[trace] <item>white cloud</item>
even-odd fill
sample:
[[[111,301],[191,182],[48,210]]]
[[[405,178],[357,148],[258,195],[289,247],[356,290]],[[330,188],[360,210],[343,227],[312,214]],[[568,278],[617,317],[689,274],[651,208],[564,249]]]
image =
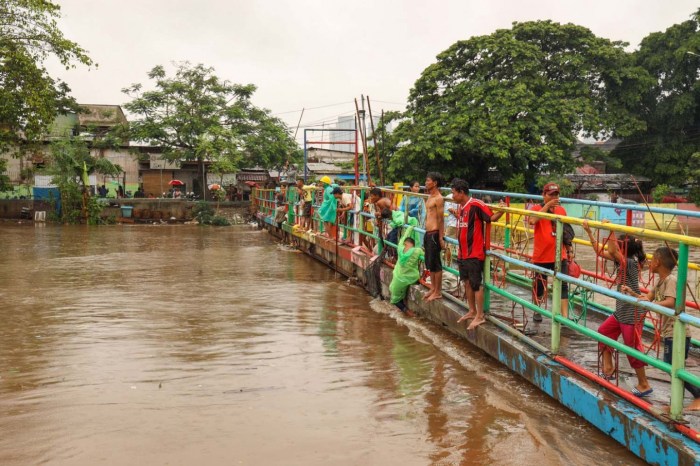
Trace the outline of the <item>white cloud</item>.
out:
[[[156,65],[185,60],[214,67],[220,77],[236,82],[257,84],[254,102],[279,114],[291,126],[296,126],[300,114],[288,111],[343,102],[348,104],[305,112],[302,125],[354,111],[353,99],[363,93],[372,97],[376,115],[383,109],[398,110],[401,106],[379,102],[404,103],[411,87],[423,69],[434,61],[436,55],[456,41],[510,27],[513,21],[548,19],[563,23],[572,22],[589,28],[599,36],[630,42],[633,48],[646,35],[687,19],[697,8],[696,2],[685,0],[658,1],[654,0],[580,1],[558,0],[494,0],[490,2],[471,0],[387,0],[345,2],[334,0],[257,1],[225,0],[144,0],[60,0],[62,15],[60,26],[67,36],[84,47],[100,67],[91,70],[81,67],[67,71],[52,64],[51,71],[70,85],[77,100],[83,103],[121,104],[128,100],[121,89],[135,82],[147,83],[146,72]]]

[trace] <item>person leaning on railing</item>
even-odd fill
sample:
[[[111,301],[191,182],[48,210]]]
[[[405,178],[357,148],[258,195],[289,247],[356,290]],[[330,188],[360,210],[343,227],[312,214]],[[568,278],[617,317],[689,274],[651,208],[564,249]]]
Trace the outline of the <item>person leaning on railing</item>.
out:
[[[672,273],[677,263],[678,253],[669,247],[665,246],[655,249],[650,265],[651,273],[656,274],[657,278],[653,289],[645,295],[637,292],[626,286],[621,287],[621,291],[642,300],[648,300],[665,307],[675,309],[677,294],[677,279]],[[672,364],[674,318],[664,315],[661,318],[661,335],[664,345],[664,362]],[[685,389],[689,391],[694,399],[686,409],[693,411],[700,411],[700,387],[684,382]],[[684,355],[687,360],[691,338],[687,336],[684,342]]]
[[[618,284],[618,292],[628,291],[640,296],[639,281],[639,271],[646,260],[642,241],[630,235],[621,236],[618,244],[614,231],[610,232],[607,251],[604,244],[599,244],[594,237],[588,222],[584,221],[582,226],[588,235],[596,255],[614,261],[617,272],[614,282]],[[643,324],[645,312],[640,314],[634,305],[618,299],[615,305],[615,312],[604,321],[598,328],[599,333],[616,341],[622,335],[624,344],[643,352],[639,327]],[[645,363],[631,356],[627,355],[630,366],[634,369],[638,379],[638,385],[631,391],[635,396],[642,397],[650,395],[653,391],[646,376]],[[615,379],[615,369],[613,363],[611,348],[599,342],[599,351],[602,351],[603,361],[603,367],[600,376],[608,380]]]
[[[556,233],[553,228],[552,222],[548,219],[530,216],[528,220],[529,224],[534,227],[534,235],[533,264],[553,271],[555,267],[556,239]],[[560,204],[560,190],[558,184],[549,182],[543,188],[544,203],[540,205],[534,205],[531,210],[535,212],[541,212],[566,216],[567,212]],[[547,284],[548,276],[540,273],[535,274],[533,295],[537,304],[542,301]],[[568,286],[566,282],[562,282],[561,293],[561,316],[568,318]],[[568,274],[568,262],[565,248],[562,246],[561,273]],[[541,321],[543,317],[538,313],[534,313],[533,321]]]

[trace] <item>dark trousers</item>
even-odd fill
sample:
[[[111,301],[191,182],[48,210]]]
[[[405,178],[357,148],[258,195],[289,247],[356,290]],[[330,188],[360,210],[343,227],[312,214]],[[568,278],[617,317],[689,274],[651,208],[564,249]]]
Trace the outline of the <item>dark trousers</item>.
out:
[[[664,362],[671,364],[672,358],[673,338],[664,338]],[[700,388],[688,383],[689,382],[684,382],[685,389],[689,391],[694,398],[700,398]],[[690,337],[686,337],[685,342],[685,358],[687,359],[689,351],[690,343]]]

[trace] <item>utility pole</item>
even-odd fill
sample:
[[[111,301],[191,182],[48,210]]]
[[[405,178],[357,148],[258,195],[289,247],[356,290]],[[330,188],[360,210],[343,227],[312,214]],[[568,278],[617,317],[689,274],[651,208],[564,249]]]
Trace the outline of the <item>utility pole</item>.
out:
[[[369,180],[369,176],[368,173],[369,169],[368,162],[366,133],[365,112],[365,98],[363,94],[361,94],[361,111],[360,113],[362,129],[361,128],[361,133],[363,141],[363,149],[365,153],[363,157],[363,171],[366,176],[366,180]]]

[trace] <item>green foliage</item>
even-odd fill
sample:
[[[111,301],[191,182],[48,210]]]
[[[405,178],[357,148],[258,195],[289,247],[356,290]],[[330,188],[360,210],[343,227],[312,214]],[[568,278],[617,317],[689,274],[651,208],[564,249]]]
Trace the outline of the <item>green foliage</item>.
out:
[[[11,185],[9,177],[4,173],[7,169],[7,160],[0,158],[0,191],[5,191],[11,189]]]
[[[660,184],[652,189],[652,198],[655,203],[660,203],[663,199],[671,190],[670,186],[664,184]]]
[[[620,169],[622,166],[622,162],[617,157],[611,156],[610,152],[601,149],[596,147],[585,146],[581,149],[580,154],[581,158],[584,163],[588,163],[597,161],[601,161],[605,163],[606,169],[611,170]]]
[[[214,216],[211,220],[211,225],[216,226],[230,226],[230,223],[226,217],[220,216]]]
[[[6,150],[8,146],[23,146],[29,141],[37,140],[44,133],[57,114],[77,109],[75,101],[69,96],[70,90],[67,85],[50,77],[43,64],[49,58],[54,58],[67,68],[73,67],[75,62],[90,66],[92,62],[84,50],[75,43],[65,38],[57,26],[57,20],[60,16],[60,7],[48,0],[5,0],[0,3],[0,77],[0,150]]]
[[[103,205],[101,205],[95,197],[89,197],[87,201],[87,207],[86,205],[87,215],[87,224],[92,225],[98,225],[104,223],[101,218],[101,213],[103,209]]]
[[[548,21],[514,23],[512,28],[458,42],[437,56],[437,62],[425,69],[411,91],[406,112],[389,118],[401,121],[392,135],[387,138],[390,178],[407,179],[430,170],[440,171],[449,179],[458,175],[476,186],[490,168],[496,168],[506,180],[521,172],[529,183],[542,171],[561,173],[573,168],[572,152],[579,134],[599,138],[630,134],[644,126],[634,112],[639,102],[639,91],[648,79],[646,72],[635,66],[630,56],[623,50],[626,44],[597,37],[588,29],[570,24],[563,25]]]
[[[628,137],[612,152],[621,159],[624,171],[643,175],[655,180],[681,186],[693,181],[691,156],[700,150],[700,140],[698,136],[700,125],[700,83],[697,79],[700,65],[700,9],[689,20],[672,26],[664,31],[650,34],[642,40],[640,47],[633,55],[637,65],[645,69],[653,78],[644,89],[642,94],[644,111],[639,114],[647,124]]]
[[[209,202],[203,201],[198,201],[195,205],[193,209],[194,218],[201,224],[211,224],[212,220],[214,216],[214,210]]]
[[[505,191],[513,193],[526,193],[525,182],[525,178],[523,173],[519,173],[514,175],[509,179],[505,181]]]
[[[162,147],[164,157],[172,161],[199,161],[201,174],[204,160],[213,161],[213,171],[219,175],[236,171],[242,165],[257,165],[267,168],[281,167],[287,160],[299,158],[299,151],[283,122],[270,114],[268,110],[255,107],[250,100],[256,88],[253,84],[244,85],[231,83],[216,76],[213,68],[183,63],[176,66],[175,77],[169,77],[162,66],[155,66],[148,75],[154,84],[155,90],[144,91],[142,84],[135,84],[122,91],[134,99],[124,107],[137,117],[127,128],[121,127],[117,129],[121,138],[126,132],[131,140],[150,143]]]
[[[700,152],[695,152],[691,157],[689,165],[689,169],[690,182],[689,197],[691,201],[700,206]]]
[[[116,176],[122,172],[120,167],[103,158],[92,156],[86,142],[79,138],[69,138],[56,141],[51,146],[51,156],[44,172],[52,176],[52,181],[59,189],[61,197],[62,215],[61,221],[68,223],[79,223],[82,217],[90,224],[99,224],[99,214],[102,208],[97,205],[97,200],[89,196],[85,178],[90,173],[97,173],[110,176]],[[82,204],[85,198],[85,205]]]

